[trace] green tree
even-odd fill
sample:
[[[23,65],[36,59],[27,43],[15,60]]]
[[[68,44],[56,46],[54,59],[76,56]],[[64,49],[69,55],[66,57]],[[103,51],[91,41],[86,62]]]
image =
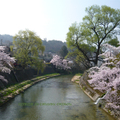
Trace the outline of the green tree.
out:
[[[67,44],[67,46],[73,50],[76,49],[78,49],[79,53],[80,51],[84,57],[87,61],[89,63],[93,62],[96,66],[99,59],[99,55],[101,51],[101,45],[106,42],[112,39],[116,38],[119,33],[120,27],[120,10],[118,9],[114,9],[107,6],[102,6],[100,7],[96,5],[93,5],[93,6],[86,8],[87,15],[83,18],[83,22],[78,25],[77,23],[72,24],[72,26],[70,26],[69,31],[67,34],[67,40],[66,38]],[[88,44],[88,45],[96,48],[93,55],[92,53],[90,57],[88,53],[82,47],[84,43]]]
[[[60,56],[64,58],[68,53],[68,50],[66,46],[64,46],[66,45],[62,46],[59,52]]]
[[[34,61],[34,66],[36,67],[37,71],[37,75],[39,75],[39,71],[41,71],[41,73],[43,73],[46,66],[42,60],[37,59],[35,60]]]
[[[42,54],[43,53],[45,48],[44,47],[42,44],[42,40],[33,32],[29,30],[25,30],[27,31],[19,31],[18,34],[16,34],[13,38],[13,43],[15,51],[14,53],[15,57],[20,64],[21,64],[23,68],[25,68],[29,65],[31,66],[35,66],[36,64],[35,65],[36,61],[38,63],[40,62],[39,58],[39,54]]]
[[[116,47],[118,47],[120,45],[118,44],[119,42],[117,38],[114,39],[110,39],[112,40],[108,41],[108,44],[112,45]]]
[[[78,66],[83,68],[84,66],[84,69],[88,69],[90,66],[89,62],[87,61],[85,57],[82,53],[83,52],[81,52],[76,48],[73,47],[73,49],[71,49],[67,55],[68,58],[71,58],[75,63],[76,61],[76,63]],[[91,57],[93,53],[96,49],[95,47],[91,46],[90,46],[87,44],[81,44],[81,46],[82,50],[86,53],[89,58],[91,58]]]

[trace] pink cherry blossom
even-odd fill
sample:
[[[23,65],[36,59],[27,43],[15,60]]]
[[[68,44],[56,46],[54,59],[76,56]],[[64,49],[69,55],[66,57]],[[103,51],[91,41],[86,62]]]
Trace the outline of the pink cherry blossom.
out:
[[[102,60],[104,60],[103,64],[99,67],[97,66],[93,67],[88,70],[88,75],[89,79],[88,82],[93,89],[98,90],[102,93],[107,93],[105,92],[109,89],[111,89],[111,90],[108,95],[106,95],[104,99],[105,99],[107,103],[105,107],[111,110],[114,110],[117,115],[120,115],[120,85],[120,58],[116,56],[119,54],[120,54],[120,45],[119,47],[115,47],[108,44],[105,44],[102,46],[106,48],[104,49],[106,49],[104,53],[103,53],[98,56],[102,56],[104,59]],[[119,114],[117,114],[118,112]]]
[[[9,69],[13,67],[12,66],[11,64],[15,62],[15,59],[14,58],[9,56],[9,54],[7,54],[4,52],[6,47],[7,46],[0,46],[0,70],[3,72],[9,73],[10,75],[11,70]],[[0,75],[0,80],[7,82],[7,81],[4,77]],[[6,65],[7,65],[7,66],[6,67]]]
[[[61,69],[67,70],[72,68],[68,65],[68,61],[66,59],[62,59],[60,56],[56,55],[52,57],[54,58],[49,62],[56,66],[56,68]]]

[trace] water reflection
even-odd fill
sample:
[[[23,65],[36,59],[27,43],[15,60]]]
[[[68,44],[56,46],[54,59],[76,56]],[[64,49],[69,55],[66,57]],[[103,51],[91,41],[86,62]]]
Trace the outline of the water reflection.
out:
[[[12,100],[11,101],[0,108],[0,120],[114,120],[104,112],[97,108],[97,106],[91,101],[89,97],[85,95],[78,85],[71,82],[70,80],[73,76],[60,76],[58,77],[52,78],[45,81],[43,81],[35,85],[28,89],[23,93],[17,96]]]

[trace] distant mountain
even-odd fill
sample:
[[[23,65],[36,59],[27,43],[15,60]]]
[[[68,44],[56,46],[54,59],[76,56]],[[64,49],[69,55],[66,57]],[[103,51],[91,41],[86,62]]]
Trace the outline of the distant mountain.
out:
[[[45,52],[47,52],[58,53],[60,50],[62,46],[66,45],[66,43],[61,41],[53,40],[48,41],[44,40],[43,39],[43,44],[45,47]]]
[[[43,44],[45,47],[45,52],[47,52],[58,53],[60,50],[62,46],[66,45],[66,43],[61,41],[53,40],[45,41],[47,40],[42,40]],[[0,45],[8,45],[8,46],[12,44],[13,40],[13,36],[6,34],[4,35],[0,35]]]
[[[4,35],[0,35],[0,45],[10,45],[11,44],[13,40],[13,36],[6,34]]]

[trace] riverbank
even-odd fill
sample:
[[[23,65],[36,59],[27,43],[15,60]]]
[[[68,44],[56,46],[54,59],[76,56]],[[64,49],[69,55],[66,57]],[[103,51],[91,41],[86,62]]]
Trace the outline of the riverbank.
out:
[[[71,81],[76,83],[79,84],[80,75],[79,77],[79,75],[75,75],[71,80]]]
[[[78,83],[80,87],[83,91],[91,100],[95,102],[100,96],[101,98],[101,94],[98,93],[91,88],[87,82],[88,79],[86,71],[83,75],[83,76],[78,75],[80,76],[75,75],[71,80],[72,81]],[[120,118],[118,118],[112,114],[110,113],[113,113],[108,110],[104,108],[106,107],[104,107],[106,103],[105,102],[103,99],[101,102],[102,103],[96,104],[101,107],[102,111],[103,110],[108,114],[114,118],[118,120],[120,120]],[[78,77],[79,79],[79,84],[78,81]]]
[[[7,102],[11,99],[15,97],[17,95],[24,92],[24,91],[33,85],[39,82],[47,79],[53,77],[61,75],[58,73],[54,73],[52,74],[47,74],[42,76],[38,76],[30,80],[27,80],[25,81],[12,86],[0,91],[0,106]]]
[[[79,84],[79,81],[82,75],[81,73],[77,73],[79,74],[75,74],[71,80],[71,81],[76,83]]]
[[[82,79],[84,78],[80,75],[74,75],[72,79],[71,80],[71,81],[76,83],[79,84],[80,87],[88,97],[94,101],[98,100],[97,99],[100,95],[99,96],[96,92],[94,97],[91,97],[90,92],[88,91],[92,91],[93,94],[93,92],[87,85],[87,83],[86,85],[84,81],[83,80],[84,85],[82,86],[80,83],[80,79]],[[88,90],[85,88],[89,88],[89,90]]]

